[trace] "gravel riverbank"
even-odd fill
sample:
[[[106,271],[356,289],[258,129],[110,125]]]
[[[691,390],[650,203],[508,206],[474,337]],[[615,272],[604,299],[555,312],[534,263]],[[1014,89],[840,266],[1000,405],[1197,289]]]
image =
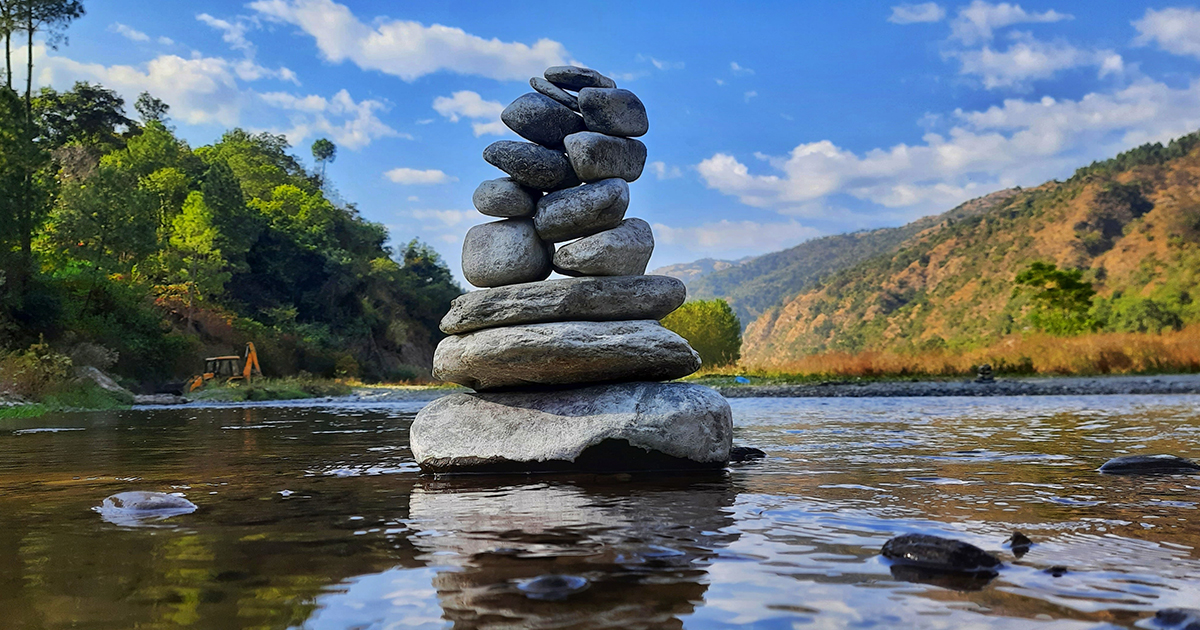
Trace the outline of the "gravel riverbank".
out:
[[[998,378],[992,383],[976,383],[970,380],[956,381],[919,381],[911,382],[889,381],[827,382],[809,384],[717,386],[713,388],[728,398],[751,397],[917,397],[940,396],[1033,396],[1056,395],[1133,395],[1200,394],[1200,374],[1181,375],[1014,378]]]

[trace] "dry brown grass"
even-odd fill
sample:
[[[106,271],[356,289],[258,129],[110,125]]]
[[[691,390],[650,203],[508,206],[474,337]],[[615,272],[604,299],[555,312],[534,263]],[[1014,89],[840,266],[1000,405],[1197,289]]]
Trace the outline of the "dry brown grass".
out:
[[[806,356],[768,368],[747,364],[739,366],[740,370],[767,376],[794,375],[800,377],[853,377],[958,376],[972,374],[978,364],[991,364],[997,373],[1068,375],[1200,372],[1200,325],[1192,325],[1182,330],[1160,334],[1124,333],[1096,333],[1066,338],[1041,335],[1013,336],[989,347],[957,352],[942,350],[911,354],[887,352],[840,353],[836,352]]]

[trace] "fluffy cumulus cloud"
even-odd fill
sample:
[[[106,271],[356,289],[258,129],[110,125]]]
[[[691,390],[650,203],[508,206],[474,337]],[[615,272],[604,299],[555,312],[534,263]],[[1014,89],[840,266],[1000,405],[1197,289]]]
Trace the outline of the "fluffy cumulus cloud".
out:
[[[935,2],[928,2],[919,4],[903,4],[892,7],[892,13],[887,21],[897,24],[929,23],[942,21],[946,14],[945,9]]]
[[[1134,44],[1145,45],[1155,42],[1161,49],[1173,54],[1200,57],[1200,10],[1191,8],[1167,8],[1162,10],[1148,9],[1140,20],[1134,21],[1133,26],[1139,32]]]
[[[775,251],[821,235],[820,231],[793,220],[785,222],[763,223],[751,221],[735,221],[723,220],[690,227],[674,227],[659,223],[652,225],[657,242],[667,246],[678,246],[690,251],[720,255],[729,252],[762,251]]]
[[[364,70],[380,71],[410,82],[434,72],[447,71],[502,80],[523,80],[539,75],[547,66],[567,64],[568,54],[561,43],[546,38],[530,44],[481,38],[457,28],[435,24],[427,26],[413,21],[382,19],[367,24],[354,15],[348,7],[330,0],[259,0],[249,3],[249,8],[265,19],[291,24],[313,37],[323,57],[332,62],[351,61]]]
[[[659,161],[654,161],[647,165],[658,180],[664,180],[678,178],[682,176],[682,170],[677,166],[668,166],[665,162]]]
[[[986,89],[1013,88],[1022,90],[1028,88],[1031,81],[1049,79],[1059,72],[1077,67],[1096,66],[1100,77],[1124,71],[1123,57],[1113,51],[1081,49],[1063,41],[1047,42],[1038,40],[1025,33],[1017,35],[1007,49],[1000,50],[987,46],[973,50],[952,51],[945,54],[949,57],[957,58],[961,63],[960,74],[978,77]]]
[[[439,184],[457,181],[457,178],[449,176],[443,171],[434,169],[422,170],[400,167],[388,171],[383,175],[394,183],[406,185],[424,185]],[[417,218],[427,218],[423,216]]]
[[[471,119],[474,135],[478,137],[486,134],[495,135],[505,135],[509,130],[499,118],[505,106],[499,102],[484,100],[477,92],[466,90],[455,92],[449,97],[437,97],[433,102],[433,109],[452,122],[457,122],[463,119]]]
[[[1049,23],[1073,19],[1071,15],[1058,12],[1052,9],[1040,13],[1027,11],[1018,4],[1001,3],[994,4],[981,0],[974,0],[970,5],[960,8],[955,18],[951,21],[952,37],[967,45],[992,40],[995,30],[1012,25],[1030,23]]]
[[[955,111],[951,127],[943,133],[927,133],[919,144],[903,144],[858,153],[844,149],[827,140],[801,144],[785,156],[754,155],[759,166],[754,169],[734,156],[719,152],[696,166],[706,184],[751,206],[773,209],[786,214],[806,214],[813,203],[835,195],[847,195],[885,207],[908,209],[910,216],[942,210],[972,197],[1012,185],[1035,185],[1050,176],[1069,175],[1072,168],[1146,142],[1166,140],[1200,128],[1200,79],[1181,89],[1144,79],[1109,94],[1093,93],[1077,100],[1045,98],[1038,100],[1011,99],[983,111]]]
[[[260,95],[261,100],[271,106],[288,112],[291,126],[283,132],[293,144],[298,144],[311,137],[322,135],[331,137],[335,143],[352,150],[359,150],[378,138],[393,137],[413,138],[408,134],[402,134],[381,121],[376,114],[388,108],[384,102],[370,99],[356,102],[344,88],[329,99],[316,95],[297,96],[282,92],[265,93]]]

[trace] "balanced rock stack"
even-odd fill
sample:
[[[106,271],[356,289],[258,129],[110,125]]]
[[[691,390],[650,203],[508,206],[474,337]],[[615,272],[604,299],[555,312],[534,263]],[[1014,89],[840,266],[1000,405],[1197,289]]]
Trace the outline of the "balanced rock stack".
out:
[[[421,410],[411,428],[410,443],[419,466],[431,472],[645,470],[721,467],[728,461],[731,438],[731,411],[725,400],[713,390],[695,385],[659,382],[684,377],[700,367],[699,355],[683,339],[657,322],[685,301],[686,287],[673,277],[643,275],[655,244],[649,223],[625,216],[630,202],[629,183],[639,179],[646,160],[646,146],[636,138],[649,130],[645,107],[635,95],[594,70],[561,65],[530,81],[535,91],[518,98],[502,112],[503,123],[529,142],[498,141],[484,149],[484,159],[508,175],[480,184],[472,199],[479,212],[501,219],[472,227],[463,241],[463,274],[478,290],[458,297],[440,325],[449,336],[436,347],[433,376],[472,388],[477,392],[447,395]],[[571,278],[547,280],[553,270]]]

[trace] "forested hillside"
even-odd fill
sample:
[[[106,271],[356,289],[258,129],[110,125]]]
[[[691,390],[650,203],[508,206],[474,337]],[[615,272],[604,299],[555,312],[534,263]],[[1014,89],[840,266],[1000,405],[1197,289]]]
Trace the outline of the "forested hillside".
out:
[[[282,136],[232,129],[212,144],[194,149],[172,132],[167,105],[145,93],[136,103],[137,119],[130,116],[121,97],[99,85],[80,83],[64,93],[48,89],[24,95],[0,84],[0,327],[0,350],[21,349],[42,338],[64,353],[84,346],[114,359],[116,373],[147,384],[195,373],[204,355],[239,352],[246,341],[255,341],[268,375],[307,373],[382,379],[414,377],[429,368],[439,320],[460,290],[433,249],[416,242],[392,252],[385,227],[362,219],[352,204],[336,201],[323,177],[304,168]],[[334,146],[326,140],[313,147],[317,160],[332,160]]]
[[[961,349],[992,343],[1012,333],[1038,329],[1054,334],[1100,331],[1156,332],[1200,321],[1195,295],[1200,277],[1200,134],[1191,134],[1167,145],[1147,145],[1079,170],[1071,179],[1017,192],[977,214],[958,218],[946,215],[912,225],[921,227],[894,249],[837,272],[764,313],[745,330],[743,356],[750,365],[781,365],[802,355],[829,351]]]

